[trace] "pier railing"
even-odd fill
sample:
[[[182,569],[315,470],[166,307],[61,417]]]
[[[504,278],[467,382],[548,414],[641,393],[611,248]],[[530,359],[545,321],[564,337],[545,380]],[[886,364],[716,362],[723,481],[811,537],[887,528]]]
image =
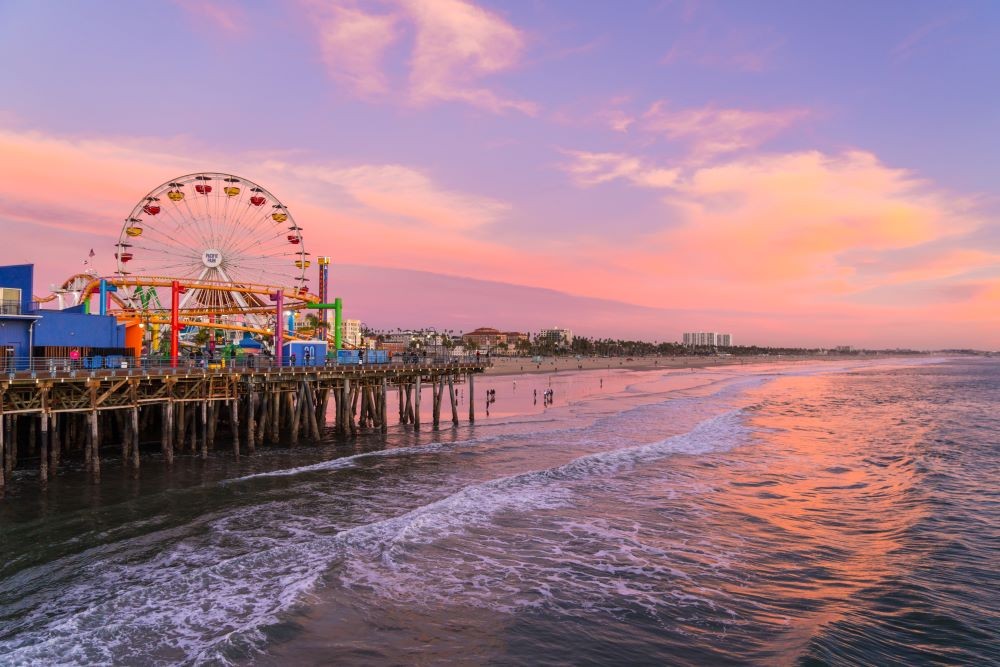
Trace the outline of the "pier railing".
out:
[[[278,370],[307,372],[312,370],[335,369],[415,368],[427,366],[450,366],[489,365],[490,358],[485,355],[409,355],[399,354],[382,361],[365,361],[339,362],[332,359],[307,360],[297,359],[295,363],[285,357],[280,366],[273,357],[258,355],[234,359],[179,358],[175,367],[171,360],[160,357],[145,357],[137,358],[121,356],[72,358],[60,357],[31,358],[19,357],[0,358],[0,377],[19,378],[29,377],[36,378],[59,377],[157,375],[186,374],[202,372],[225,373],[265,372]]]

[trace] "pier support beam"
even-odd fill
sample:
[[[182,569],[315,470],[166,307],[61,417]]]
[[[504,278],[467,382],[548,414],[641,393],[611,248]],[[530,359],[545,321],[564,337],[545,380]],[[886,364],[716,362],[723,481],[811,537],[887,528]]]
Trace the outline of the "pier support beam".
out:
[[[169,400],[162,405],[162,414],[163,420],[161,442],[161,450],[165,461],[168,466],[173,464],[174,438],[174,424],[175,412],[173,400]]]
[[[420,429],[421,389],[421,378],[419,374],[415,379],[413,424],[416,429]]]
[[[387,403],[388,385],[388,378],[383,375],[382,382],[380,409],[380,425],[382,433],[386,433],[388,428],[388,419],[387,415],[388,409]]]
[[[130,411],[131,425],[131,466],[133,473],[138,473],[140,467],[139,438],[140,431],[139,424],[139,410],[138,406],[133,406]]]
[[[0,394],[0,497],[4,494],[7,473],[6,466],[7,457],[6,456],[6,434],[6,417],[2,411],[2,394]]]
[[[57,475],[61,454],[61,430],[63,420],[59,419],[58,413],[51,413],[51,424],[50,433],[51,437],[50,448],[50,468],[49,473],[51,477]]]
[[[207,459],[208,453],[208,446],[210,426],[209,423],[208,404],[207,395],[201,405],[202,434],[200,456],[203,460]]]
[[[93,482],[100,482],[100,443],[98,419],[98,411],[95,409],[90,411],[90,436],[89,440],[90,458],[90,471]]]
[[[239,461],[240,455],[240,435],[239,412],[239,400],[238,396],[234,396],[230,401],[230,415],[232,438],[232,443],[234,458]]]
[[[469,405],[469,422],[474,423],[475,419],[474,398],[475,394],[474,387],[474,379],[475,375],[472,373],[468,373],[467,376],[468,389]]]
[[[453,425],[459,425],[458,409],[454,384],[454,376],[449,373],[448,380],[449,394],[451,406],[452,418]]]
[[[247,435],[247,452],[251,455],[255,453],[255,435],[256,433],[254,415],[255,405],[255,393],[250,389],[246,398],[246,408],[245,412],[247,419],[246,427]]]
[[[44,411],[40,415],[40,457],[39,478],[42,484],[46,484],[48,479],[48,457],[49,435],[49,414]]]

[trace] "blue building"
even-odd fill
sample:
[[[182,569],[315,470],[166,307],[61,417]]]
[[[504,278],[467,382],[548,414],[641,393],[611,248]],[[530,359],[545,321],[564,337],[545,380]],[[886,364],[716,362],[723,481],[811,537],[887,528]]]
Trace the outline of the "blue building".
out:
[[[19,370],[28,368],[31,359],[60,357],[67,358],[75,350],[82,358],[132,356],[132,351],[125,347],[125,326],[119,324],[114,316],[89,315],[80,306],[64,310],[41,310],[33,301],[33,264],[0,266],[0,370]]]
[[[283,365],[306,366],[324,365],[326,360],[327,342],[320,340],[311,340],[309,341],[293,341],[285,342],[282,347]],[[295,360],[292,362],[293,354]]]
[[[33,278],[33,265],[0,266],[0,370],[5,370],[26,368],[32,353],[34,329],[40,317],[33,312],[32,292]]]

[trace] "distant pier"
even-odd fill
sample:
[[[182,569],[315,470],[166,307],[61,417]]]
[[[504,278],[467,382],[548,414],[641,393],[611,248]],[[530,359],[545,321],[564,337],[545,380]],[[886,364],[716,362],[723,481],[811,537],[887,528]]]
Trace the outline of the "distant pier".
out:
[[[34,467],[42,484],[56,474],[65,457],[83,460],[86,471],[96,483],[101,479],[102,456],[112,447],[119,448],[122,466],[132,474],[139,474],[143,452],[158,446],[166,465],[172,465],[175,453],[196,454],[203,458],[224,447],[235,457],[253,454],[258,447],[298,444],[301,440],[318,441],[329,426],[327,417],[331,404],[333,432],[344,437],[387,430],[391,414],[398,413],[397,423],[421,428],[421,391],[428,383],[432,389],[431,428],[440,428],[443,408],[453,425],[460,423],[456,386],[468,383],[468,421],[475,421],[474,377],[487,367],[478,361],[452,361],[441,363],[346,365],[292,367],[64,370],[41,370],[0,375],[0,494],[16,468]],[[392,406],[388,397],[394,390],[397,398]]]

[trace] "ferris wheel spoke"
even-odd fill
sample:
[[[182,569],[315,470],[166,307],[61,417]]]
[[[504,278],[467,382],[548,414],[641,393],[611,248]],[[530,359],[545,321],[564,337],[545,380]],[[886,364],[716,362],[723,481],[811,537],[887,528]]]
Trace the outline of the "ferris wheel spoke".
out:
[[[272,222],[270,211],[264,210],[259,212],[257,218],[251,217],[252,225],[248,225],[242,228],[238,226],[233,226],[230,234],[227,238],[227,245],[231,246],[235,244],[238,245],[241,238],[253,238],[262,232],[266,227],[262,227],[262,222],[265,226],[267,222]]]
[[[281,239],[285,239],[287,236],[282,229],[268,237],[262,238],[251,238],[238,247],[233,250],[236,254],[247,252],[252,248],[259,251],[260,247],[266,244],[270,245],[274,241]],[[288,245],[287,240],[283,245]]]
[[[284,289],[301,289],[305,283],[305,245],[294,219],[275,196],[251,181],[219,172],[202,172],[177,178],[151,191],[133,210],[122,229],[118,242],[119,254],[129,254],[125,261],[118,257],[118,271],[122,275],[139,270],[158,276],[180,278],[192,284],[179,306],[198,312],[216,312],[235,321],[255,321],[265,326],[265,319],[252,309],[268,308],[267,300],[259,295],[198,285],[196,281],[215,281],[220,283],[272,285]],[[135,236],[126,233],[133,220],[142,220],[143,231]],[[133,290],[122,297],[135,304],[140,297]],[[149,212],[146,202],[159,205],[160,211]],[[274,220],[274,214],[281,212],[287,217],[285,221]],[[207,254],[209,250],[218,251],[217,257]],[[289,242],[287,237],[293,234],[295,243]],[[182,191],[183,197],[170,196]]]

